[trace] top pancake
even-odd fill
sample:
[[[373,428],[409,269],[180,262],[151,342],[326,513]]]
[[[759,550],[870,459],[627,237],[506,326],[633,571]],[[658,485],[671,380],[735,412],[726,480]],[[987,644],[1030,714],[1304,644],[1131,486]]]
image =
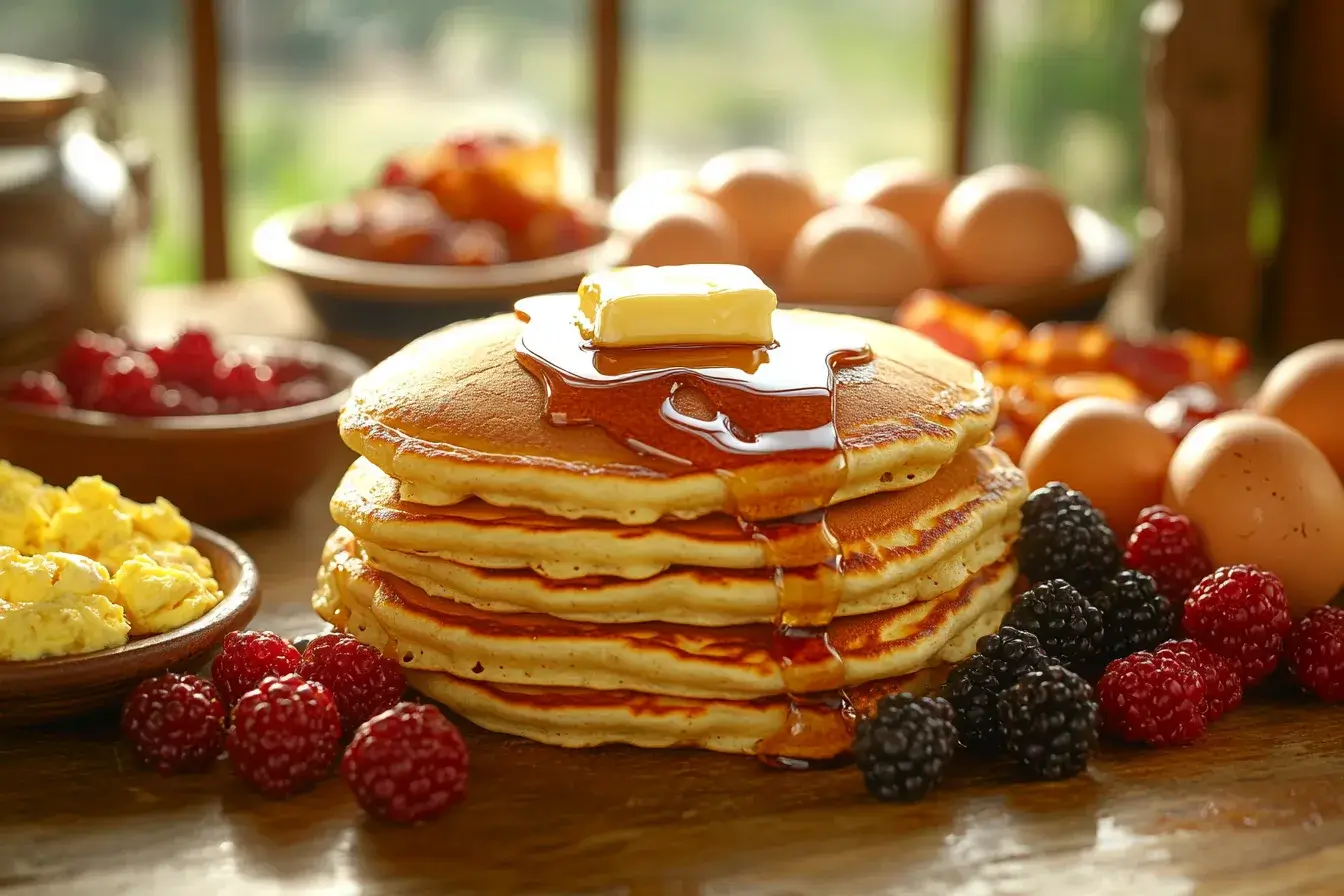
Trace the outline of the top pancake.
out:
[[[340,420],[345,443],[401,482],[401,497],[420,504],[451,505],[473,495],[497,506],[530,508],[565,518],[599,518],[640,526],[667,517],[686,519],[733,510],[728,484],[716,471],[692,469],[671,460],[636,452],[594,425],[557,427],[546,420],[544,386],[515,359],[515,343],[525,324],[511,313],[447,327],[411,343],[358,381]],[[975,367],[912,332],[877,321],[801,310],[778,310],[775,314],[796,316],[794,330],[844,330],[871,346],[873,361],[837,372],[834,421],[847,458],[842,481],[831,502],[910,487],[926,480],[964,448],[987,442],[997,412],[994,391]],[[776,517],[809,511],[826,502],[820,483],[836,478],[836,461],[814,455],[765,456],[740,471],[770,480],[784,496],[759,517]]]

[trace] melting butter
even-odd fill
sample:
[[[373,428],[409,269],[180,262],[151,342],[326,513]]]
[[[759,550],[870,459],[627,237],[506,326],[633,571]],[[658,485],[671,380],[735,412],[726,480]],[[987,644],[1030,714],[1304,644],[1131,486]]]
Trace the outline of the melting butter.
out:
[[[622,268],[587,275],[579,287],[579,325],[593,345],[601,347],[631,347],[712,344],[767,345],[773,342],[772,314],[777,304],[776,295],[750,269],[734,264],[692,264],[666,267],[638,266]]]

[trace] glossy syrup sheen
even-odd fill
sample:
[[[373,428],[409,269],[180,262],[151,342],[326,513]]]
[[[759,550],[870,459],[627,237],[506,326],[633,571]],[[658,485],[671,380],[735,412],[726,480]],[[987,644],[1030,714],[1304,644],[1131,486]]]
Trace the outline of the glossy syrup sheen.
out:
[[[596,425],[635,450],[679,462],[692,469],[717,471],[727,485],[742,532],[761,543],[768,569],[773,569],[779,598],[770,652],[781,671],[790,704],[784,726],[756,747],[758,756],[769,765],[797,769],[845,755],[851,740],[855,710],[844,690],[845,666],[825,631],[837,611],[845,565],[840,545],[827,524],[825,508],[847,478],[847,461],[835,422],[836,370],[871,362],[871,350],[863,340],[839,330],[808,331],[787,314],[774,315],[775,344],[767,346],[678,346],[616,350],[595,348],[584,340],[575,317],[575,303],[542,298],[518,302],[516,313],[526,324],[516,344],[517,359],[545,385],[547,417],[553,425]],[[810,478],[809,505],[823,509],[784,521],[758,522],[773,497],[772,473],[759,462],[780,455],[816,458],[818,474]],[[785,576],[785,568],[814,567],[815,576]]]

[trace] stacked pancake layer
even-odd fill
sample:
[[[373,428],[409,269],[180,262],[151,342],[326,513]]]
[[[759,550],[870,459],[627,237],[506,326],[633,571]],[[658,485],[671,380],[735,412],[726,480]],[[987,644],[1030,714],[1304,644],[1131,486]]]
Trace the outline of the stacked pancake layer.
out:
[[[509,314],[453,327],[414,343],[361,380],[341,420],[346,443],[365,456],[351,467],[331,501],[338,528],[327,544],[313,605],[322,617],[400,660],[413,686],[483,727],[570,747],[622,742],[651,747],[687,746],[806,759],[826,758],[844,750],[853,713],[890,690],[929,691],[1006,613],[1016,573],[1011,551],[1026,479],[999,450],[984,445],[994,422],[994,396],[975,369],[898,327],[834,315],[779,311],[798,326],[853,331],[872,348],[871,360],[835,371],[833,411],[840,452],[788,452],[751,461],[725,475],[677,463],[594,425],[559,425],[547,416],[547,389],[514,353],[524,322]],[[750,508],[771,517],[748,519],[738,488],[748,476],[768,485],[769,499]]]

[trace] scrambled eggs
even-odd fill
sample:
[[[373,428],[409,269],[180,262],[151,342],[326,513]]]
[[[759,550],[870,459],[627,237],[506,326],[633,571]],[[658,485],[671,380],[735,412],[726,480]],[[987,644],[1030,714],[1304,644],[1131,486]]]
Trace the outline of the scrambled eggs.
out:
[[[146,506],[122,497],[117,488],[98,477],[81,477],[64,490],[44,484],[36,475],[0,460],[0,660],[18,660],[103,649],[125,643],[129,636],[164,632],[194,620],[213,607],[222,595],[208,560],[190,545],[191,527],[174,506],[162,498]]]

